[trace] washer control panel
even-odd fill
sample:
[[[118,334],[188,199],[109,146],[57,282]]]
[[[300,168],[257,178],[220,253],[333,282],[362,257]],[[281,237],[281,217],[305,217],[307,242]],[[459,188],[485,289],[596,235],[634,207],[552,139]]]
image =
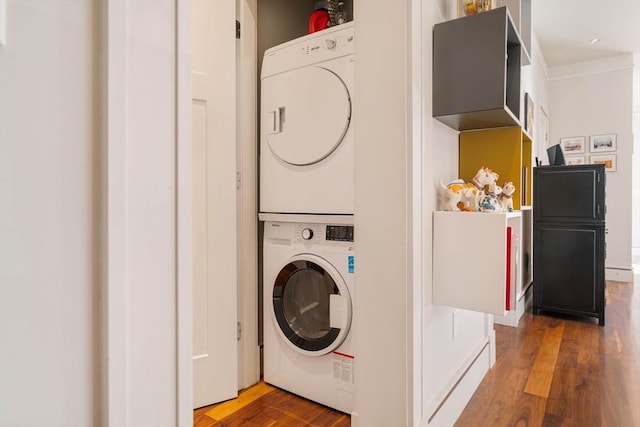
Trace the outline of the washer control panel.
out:
[[[296,228],[296,241],[325,241],[348,242],[354,242],[354,225],[332,225],[310,224],[298,224]]]

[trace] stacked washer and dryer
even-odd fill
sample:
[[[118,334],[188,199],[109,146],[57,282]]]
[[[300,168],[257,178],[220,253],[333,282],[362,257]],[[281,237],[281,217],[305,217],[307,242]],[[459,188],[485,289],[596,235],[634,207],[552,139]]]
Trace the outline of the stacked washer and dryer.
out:
[[[355,356],[352,343],[352,314],[354,298],[354,150],[352,122],[354,47],[353,22],[317,32],[269,49],[265,52],[261,77],[260,188],[260,218],[264,223],[263,262],[263,314],[264,380],[268,383],[349,414],[353,406]]]

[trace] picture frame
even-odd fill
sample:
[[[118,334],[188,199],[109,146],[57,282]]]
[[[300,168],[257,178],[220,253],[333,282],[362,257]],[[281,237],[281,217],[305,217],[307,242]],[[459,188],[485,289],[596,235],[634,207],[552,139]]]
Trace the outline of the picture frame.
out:
[[[586,156],[565,156],[566,165],[582,165],[586,164]]]
[[[583,136],[578,136],[576,137],[572,137],[560,138],[560,143],[562,147],[563,151],[565,155],[583,154],[586,150],[586,138]]]
[[[595,153],[600,152],[616,152],[617,148],[616,134],[603,134],[601,135],[594,135],[590,136],[590,151]]]
[[[615,154],[605,154],[601,155],[590,155],[590,164],[605,164],[605,172],[616,172],[617,168],[617,160]]]
[[[524,129],[528,132],[531,137],[533,137],[534,108],[534,103],[529,93],[525,93],[524,112]]]

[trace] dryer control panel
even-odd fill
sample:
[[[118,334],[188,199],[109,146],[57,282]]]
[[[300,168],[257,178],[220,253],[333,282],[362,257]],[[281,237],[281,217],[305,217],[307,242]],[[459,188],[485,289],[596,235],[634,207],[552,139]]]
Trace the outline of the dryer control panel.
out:
[[[298,68],[346,57],[345,61],[352,62],[355,42],[352,21],[295,39],[277,46],[272,47],[265,51],[261,72],[261,79]]]

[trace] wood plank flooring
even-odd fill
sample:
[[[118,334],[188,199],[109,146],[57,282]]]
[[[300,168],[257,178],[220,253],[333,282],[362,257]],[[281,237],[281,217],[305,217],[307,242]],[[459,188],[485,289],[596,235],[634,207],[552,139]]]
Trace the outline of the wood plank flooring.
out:
[[[350,416],[318,404],[266,384],[262,381],[256,385],[240,393],[237,399],[198,409],[194,411],[194,427],[234,427],[238,426],[255,427],[350,427]]]
[[[495,325],[497,363],[486,376],[456,423],[456,427],[553,427],[640,427],[640,282],[637,289],[630,283],[608,282],[606,294],[607,304],[606,313],[607,325],[601,328],[594,319],[524,315],[518,328]],[[350,425],[351,417],[268,385],[261,383],[245,391],[236,399],[194,411],[194,427],[269,426],[292,426],[345,427]]]
[[[568,426],[581,427],[640,427],[640,289],[635,290],[632,283],[607,282],[607,326],[599,327],[596,320],[561,317],[533,316],[526,312],[517,328],[496,325],[497,363],[486,376],[457,422],[456,427]]]

